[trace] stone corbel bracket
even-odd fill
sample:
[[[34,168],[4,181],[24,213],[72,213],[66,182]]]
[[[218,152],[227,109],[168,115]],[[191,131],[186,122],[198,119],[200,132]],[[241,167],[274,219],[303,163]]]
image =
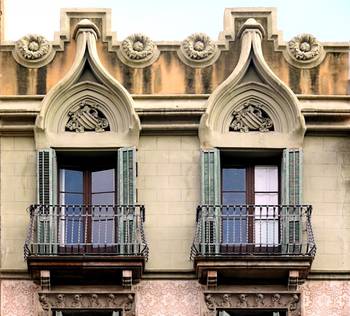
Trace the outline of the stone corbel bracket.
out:
[[[100,292],[96,293],[78,292],[59,292],[54,291],[50,292],[38,292],[39,314],[41,316],[51,316],[53,311],[78,310],[84,309],[85,310],[101,310],[122,311],[122,314],[126,316],[135,316],[135,293],[125,291],[121,292]]]
[[[280,291],[274,292],[270,291],[256,292],[236,292],[230,291],[226,292],[222,291],[204,291],[204,293],[201,316],[217,316],[218,311],[229,310],[258,310],[262,311],[266,310],[273,311],[286,311],[287,316],[301,316],[301,295],[299,292],[289,291]]]

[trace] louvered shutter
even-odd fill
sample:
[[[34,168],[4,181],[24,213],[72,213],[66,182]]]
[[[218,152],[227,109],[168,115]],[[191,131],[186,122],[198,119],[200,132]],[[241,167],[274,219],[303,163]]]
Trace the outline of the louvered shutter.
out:
[[[221,204],[221,185],[220,152],[218,149],[214,148],[201,151],[201,196],[202,210],[203,214],[199,217],[201,221],[200,242],[201,242],[200,249],[201,253],[215,253],[219,252],[220,242],[220,208],[212,206]]]
[[[37,201],[38,205],[37,210],[38,210],[37,223],[37,238],[39,249],[39,251],[46,253],[55,253],[57,250],[57,219],[56,208],[52,207],[57,203],[57,171],[56,154],[54,149],[49,148],[37,151]]]
[[[282,202],[283,206],[281,214],[282,228],[282,250],[285,252],[297,252],[301,250],[302,236],[302,209],[300,206],[302,203],[302,159],[303,161],[302,149],[286,149],[283,151],[282,168]]]
[[[120,148],[118,151],[118,198],[120,213],[121,211],[118,226],[118,241],[121,245],[121,253],[133,253],[136,246],[136,226],[137,224],[135,215],[136,215],[135,205],[136,203],[136,150],[134,146],[129,148]]]

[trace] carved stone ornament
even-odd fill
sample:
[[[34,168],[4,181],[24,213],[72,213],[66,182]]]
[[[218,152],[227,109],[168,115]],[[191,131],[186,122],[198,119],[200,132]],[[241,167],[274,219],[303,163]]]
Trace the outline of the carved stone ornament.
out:
[[[216,291],[214,292],[204,291],[204,311],[203,315],[216,316],[218,311],[241,309],[252,310],[250,309],[259,310],[274,310],[279,311],[283,310],[287,312],[287,316],[301,316],[301,301],[299,292],[261,292],[263,293],[255,292],[244,293],[232,292],[228,292]]]
[[[24,36],[16,42],[13,49],[12,54],[17,63],[18,63],[25,67],[32,68],[39,68],[46,65],[51,62],[55,55],[55,50],[52,46],[50,42],[40,35],[33,34],[29,34]]]
[[[84,101],[83,100],[80,104],[78,109],[74,111],[68,112],[69,119],[66,125],[66,131],[70,131],[81,132],[88,131],[103,132],[109,129],[109,124],[107,120],[99,109],[97,104],[90,104]]]
[[[236,131],[245,132],[256,131],[265,132],[272,131],[274,128],[272,120],[269,117],[264,110],[261,109],[262,106],[258,104],[253,104],[248,101],[244,105],[244,106],[241,110],[233,112],[233,117],[232,121],[230,125],[230,131]]]
[[[134,60],[142,61],[150,59],[154,53],[155,48],[155,44],[150,40],[150,38],[145,35],[137,33],[127,37],[121,44],[121,48],[124,56],[130,59],[136,61]]]
[[[315,37],[309,34],[301,34],[297,36],[296,36],[291,40],[288,43],[288,50],[289,52],[292,56],[293,57],[299,61],[310,61],[316,59],[320,54],[321,46],[319,42],[317,41]]]
[[[207,59],[214,55],[217,49],[216,45],[210,38],[210,37],[203,33],[194,33],[188,37],[183,41],[181,46],[182,50],[187,57],[193,60],[198,60],[196,61]]]
[[[24,36],[16,42],[16,49],[19,54],[24,58],[28,60],[34,60],[39,59],[43,57],[48,54],[51,48],[51,46],[49,43],[43,36],[34,34],[31,34]]]
[[[135,292],[124,292],[102,293],[73,293],[45,292],[39,293],[38,299],[42,316],[48,316],[52,314],[52,310],[75,310],[73,309],[96,310],[112,309],[123,311],[122,315],[129,316],[135,316]]]

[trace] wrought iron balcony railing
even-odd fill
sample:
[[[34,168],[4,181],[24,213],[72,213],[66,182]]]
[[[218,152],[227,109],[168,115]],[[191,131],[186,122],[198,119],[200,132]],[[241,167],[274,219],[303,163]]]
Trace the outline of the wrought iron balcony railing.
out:
[[[193,259],[198,256],[221,256],[254,255],[272,255],[279,256],[283,255],[294,256],[314,256],[316,251],[311,222],[311,217],[312,207],[309,205],[200,205],[197,209],[197,223],[194,241],[191,251],[191,258]]]
[[[30,221],[27,239],[25,243],[24,251],[25,259],[29,256],[99,255],[126,256],[144,256],[147,261],[148,254],[148,248],[145,237],[143,224],[145,217],[145,210],[144,206],[136,205],[33,205],[29,208],[30,216]]]

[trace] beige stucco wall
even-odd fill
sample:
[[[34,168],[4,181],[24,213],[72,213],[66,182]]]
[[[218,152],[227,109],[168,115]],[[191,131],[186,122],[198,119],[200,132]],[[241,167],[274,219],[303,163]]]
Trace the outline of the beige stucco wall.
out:
[[[150,249],[150,257],[145,269],[152,270],[179,270],[192,268],[192,263],[189,259],[191,245],[193,240],[194,234],[196,207],[200,200],[200,161],[199,142],[197,136],[142,136],[140,140],[138,151],[138,201],[146,206],[146,219],[145,226],[146,236]]]
[[[315,260],[313,264],[313,270],[350,270],[350,156],[350,137],[326,137],[306,136],[304,144],[304,202],[313,205],[312,221],[317,247],[317,252]]]
[[[29,220],[29,215],[27,211],[28,206],[35,202],[36,182],[36,157],[33,137],[1,137],[0,167],[1,171],[0,179],[1,183],[1,269],[21,269],[26,267],[23,257],[23,247],[27,232],[27,228]]]
[[[198,138],[194,136],[141,136],[137,154],[138,166],[138,203],[146,205],[146,220],[145,224],[146,236],[150,249],[150,254],[146,269],[151,271],[160,270],[190,270],[193,266],[189,258],[190,249],[194,235],[196,206],[200,201],[200,156]],[[312,221],[317,245],[317,253],[312,270],[350,270],[350,264],[350,172],[350,139],[346,137],[328,137],[306,136],[304,143],[304,202],[313,205]],[[31,137],[1,137],[1,269],[21,269],[26,267],[23,257],[23,246],[26,235],[29,216],[26,210],[35,200],[35,179],[36,175],[34,141]]]

